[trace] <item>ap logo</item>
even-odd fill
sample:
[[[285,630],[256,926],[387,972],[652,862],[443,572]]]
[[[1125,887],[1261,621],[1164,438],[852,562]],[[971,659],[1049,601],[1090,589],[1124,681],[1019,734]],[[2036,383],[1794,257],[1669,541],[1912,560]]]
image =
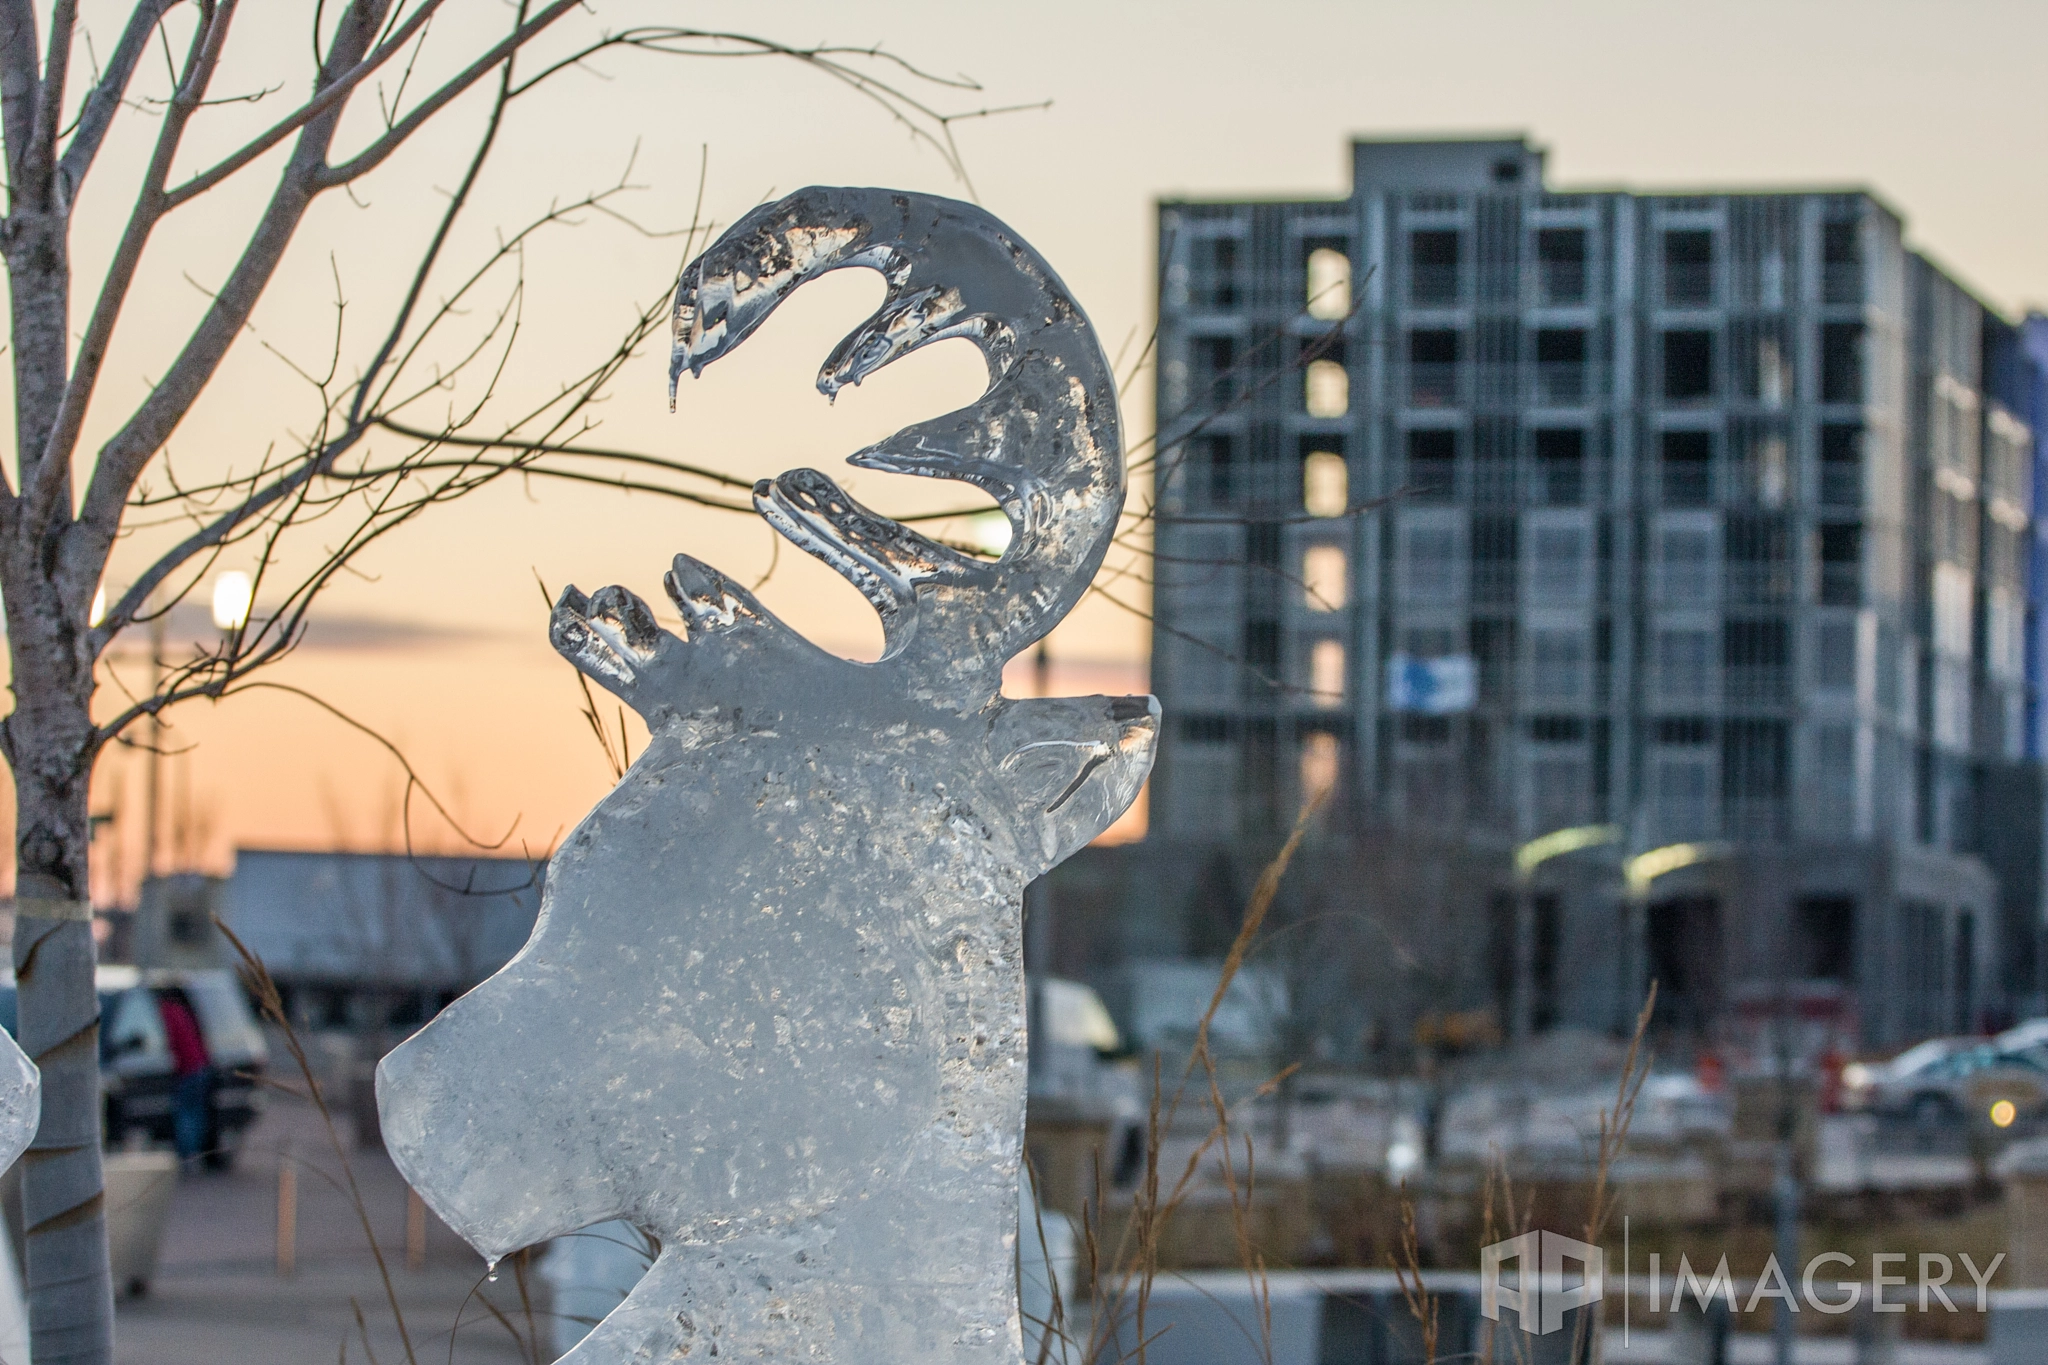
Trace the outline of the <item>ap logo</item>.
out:
[[[1602,1300],[1604,1283],[1604,1252],[1600,1247],[1546,1231],[1529,1233],[1481,1249],[1481,1312],[1485,1318],[1499,1322],[1502,1307],[1516,1310],[1521,1330],[1533,1334],[1546,1334],[1562,1328],[1568,1310]],[[1510,1261],[1516,1262],[1516,1289],[1502,1284],[1502,1267]],[[1577,1284],[1568,1288],[1565,1281],[1565,1261],[1575,1261],[1580,1269]]]

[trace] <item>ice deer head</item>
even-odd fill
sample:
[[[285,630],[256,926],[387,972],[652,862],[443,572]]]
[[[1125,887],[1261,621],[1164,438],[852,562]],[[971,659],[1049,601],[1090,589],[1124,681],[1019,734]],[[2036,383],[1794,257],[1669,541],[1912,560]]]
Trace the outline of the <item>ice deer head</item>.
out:
[[[661,1246],[649,1275],[568,1359],[581,1365],[728,1355],[828,1363],[1014,1365],[1020,1350],[1013,1263],[1025,1079],[1020,907],[1025,884],[1104,830],[1132,801],[1152,762],[1158,711],[1151,697],[1007,700],[1000,693],[1002,664],[1048,632],[1082,595],[1104,555],[1123,502],[1114,378],[1082,310],[1038,253],[978,207],[884,190],[811,188],[747,215],[685,272],[677,294],[671,383],[734,349],[799,285],[832,269],[863,265],[888,281],[885,304],[831,354],[817,382],[827,396],[930,342],[964,336],[985,355],[991,383],[981,400],[850,456],[861,468],[966,481],[993,496],[1013,527],[1008,549],[992,562],[954,551],[857,504],[824,474],[802,468],[755,486],[754,505],[779,532],[844,575],[877,609],[886,637],[878,662],[853,663],[816,648],[719,571],[679,554],[665,582],[685,634],[662,631],[642,600],[620,587],[562,594],[550,627],[556,648],[647,720],[649,747],[552,859],[537,927],[517,958],[383,1060],[377,1082],[385,1139],[401,1170],[439,1215],[489,1258],[617,1216],[644,1228]]]

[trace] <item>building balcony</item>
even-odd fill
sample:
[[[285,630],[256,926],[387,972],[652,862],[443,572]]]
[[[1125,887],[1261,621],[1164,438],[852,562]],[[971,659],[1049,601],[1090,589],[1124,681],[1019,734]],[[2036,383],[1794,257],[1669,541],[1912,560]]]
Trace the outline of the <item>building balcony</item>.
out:
[[[1829,507],[1857,508],[1862,506],[1864,494],[1862,465],[1858,463],[1835,461],[1823,461],[1819,468],[1819,503]]]
[[[1536,406],[1577,406],[1585,404],[1597,396],[1598,372],[1584,362],[1535,362],[1530,371],[1528,402]]]
[[[1584,303],[1587,298],[1589,273],[1585,264],[1579,261],[1543,261],[1538,265],[1537,290],[1539,303],[1550,306],[1564,306]]]
[[[1668,714],[1696,714],[1717,709],[1720,701],[1718,670],[1669,668],[1651,664],[1644,677],[1644,694],[1652,711]]]
[[[1715,294],[1713,265],[1704,263],[1674,263],[1665,263],[1663,274],[1663,303],[1668,308],[1697,308],[1713,306]]]
[[[1860,304],[1865,300],[1864,267],[1857,263],[1829,263],[1822,266],[1822,302],[1828,304]]]
[[[1461,406],[1461,383],[1460,366],[1454,362],[1411,362],[1408,366],[1407,398],[1409,406],[1417,408],[1446,408]]]
[[[1461,297],[1460,268],[1455,265],[1433,264],[1416,264],[1410,266],[1408,299],[1412,307],[1446,307],[1458,305]]]
[[[1743,561],[1730,562],[1724,566],[1724,581],[1727,601],[1739,605],[1770,605],[1793,601],[1795,586],[1794,564],[1789,560]]]
[[[1790,705],[1793,693],[1792,672],[1789,666],[1780,664],[1727,665],[1723,670],[1724,703],[1731,709],[1774,709]]]
[[[1862,566],[1858,561],[1822,561],[1820,567],[1820,601],[1822,605],[1841,606],[1860,606],[1862,598],[1861,590]]]

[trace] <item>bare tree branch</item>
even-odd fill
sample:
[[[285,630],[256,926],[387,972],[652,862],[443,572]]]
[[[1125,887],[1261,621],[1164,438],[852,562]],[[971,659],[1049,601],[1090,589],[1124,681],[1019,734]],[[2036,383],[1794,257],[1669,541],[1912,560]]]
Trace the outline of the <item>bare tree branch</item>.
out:
[[[38,73],[39,51],[36,20],[32,0],[0,0],[0,126],[4,126],[10,197],[19,196],[25,188],[25,168],[32,151],[36,105],[40,82]],[[10,214],[21,205],[10,202]]]
[[[577,0],[558,0],[530,21],[523,19],[506,38],[433,92],[367,148],[342,165],[323,168],[316,180],[321,188],[345,184],[372,170],[439,112],[497,66],[507,62],[540,31],[576,5]],[[506,85],[498,107],[513,97],[508,66]]]
[[[406,44],[440,6],[443,0],[427,1],[380,45],[336,73],[333,49],[321,61],[322,78],[316,87],[315,97],[214,166],[192,177],[167,194],[167,208],[174,208],[205,192],[312,122],[335,111],[363,81]],[[575,0],[558,0],[553,9],[557,14],[571,7]],[[317,21],[314,34],[317,52]]]
[[[170,7],[181,0],[138,0],[106,69],[88,95],[80,111],[70,143],[62,155],[58,169],[64,202],[68,206],[76,201],[77,195],[103,142],[153,30]]]
[[[50,431],[35,456],[33,478],[26,466],[31,452],[24,448],[19,455],[25,463],[22,479],[27,521],[35,525],[45,524],[61,491],[68,487],[70,459],[118,320],[151,233],[162,215],[162,189],[186,128],[215,70],[239,0],[223,0],[203,18],[191,41],[177,87],[167,111],[136,203],[111,262]]]

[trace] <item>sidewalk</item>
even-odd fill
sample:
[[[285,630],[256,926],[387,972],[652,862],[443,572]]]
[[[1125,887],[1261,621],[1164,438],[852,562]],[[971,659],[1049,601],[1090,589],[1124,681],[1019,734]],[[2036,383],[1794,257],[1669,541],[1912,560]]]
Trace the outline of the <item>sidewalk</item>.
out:
[[[158,1274],[144,1297],[121,1299],[117,1307],[117,1361],[122,1365],[219,1365],[227,1361],[266,1365],[331,1365],[338,1360],[365,1362],[358,1307],[376,1360],[391,1365],[407,1358],[359,1217],[340,1187],[340,1166],[316,1113],[307,1104],[273,1093],[233,1172],[193,1174],[182,1179],[173,1204]],[[515,1342],[507,1322],[526,1338],[527,1313],[509,1267],[489,1284],[480,1258],[429,1214],[425,1267],[415,1272],[405,1266],[406,1187],[383,1151],[354,1149],[348,1153],[410,1334],[414,1355],[421,1365],[450,1361],[450,1333],[455,1330],[456,1365],[536,1365],[531,1348]],[[276,1275],[275,1260],[279,1153],[288,1149],[300,1162],[297,1273],[288,1280]],[[532,1319],[543,1341],[537,1360],[548,1362],[545,1287],[529,1272]],[[506,1317],[495,1318],[479,1291]]]

